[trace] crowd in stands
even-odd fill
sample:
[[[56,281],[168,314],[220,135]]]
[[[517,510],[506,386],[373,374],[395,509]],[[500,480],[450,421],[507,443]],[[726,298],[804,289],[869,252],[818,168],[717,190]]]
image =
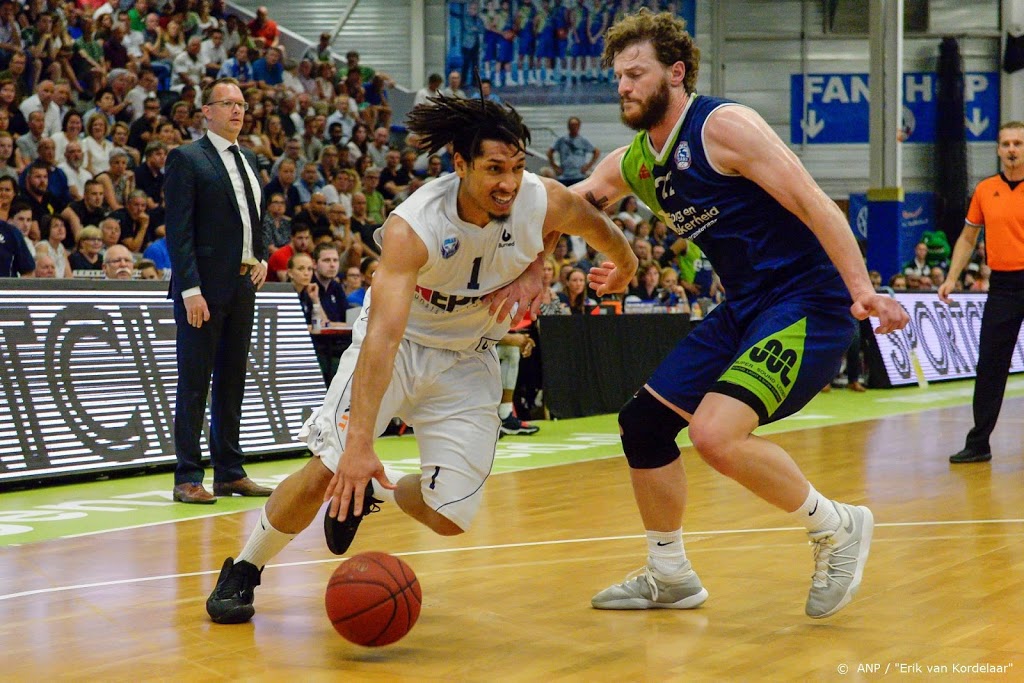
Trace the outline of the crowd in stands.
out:
[[[169,277],[169,260],[164,240],[164,165],[170,150],[201,138],[206,133],[201,98],[202,88],[220,76],[238,79],[248,103],[240,143],[255,151],[269,200],[262,229],[272,252],[291,250],[311,253],[318,244],[335,244],[343,271],[377,255],[371,236],[393,206],[426,181],[451,170],[450,154],[427,157],[391,138],[390,77],[360,63],[358,52],[350,51],[340,66],[332,58],[330,33],[299,55],[286,55],[276,24],[261,7],[252,22],[225,13],[221,0],[30,0],[26,3],[0,0],[0,218],[18,231],[26,249],[11,251],[14,240],[0,239],[10,256],[0,276],[105,277],[104,265],[113,246],[124,246],[134,258],[133,277],[145,277],[140,261],[153,262],[157,279]],[[278,257],[274,277],[286,279],[289,259]]]

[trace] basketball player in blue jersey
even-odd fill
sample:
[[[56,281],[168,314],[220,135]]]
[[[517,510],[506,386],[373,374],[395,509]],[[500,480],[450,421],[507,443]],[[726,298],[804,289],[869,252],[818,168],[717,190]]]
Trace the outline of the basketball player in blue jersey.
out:
[[[616,150],[598,165],[591,177],[571,188],[601,207],[634,192],[681,237],[691,238],[711,260],[729,298],[678,344],[618,415],[622,442],[648,542],[648,563],[638,574],[595,595],[591,604],[600,609],[695,608],[708,596],[685,554],[681,526],[687,496],[685,475],[675,438],[687,426],[692,444],[708,464],[782,510],[807,529],[814,548],[815,567],[805,613],[814,618],[830,616],[848,603],[860,584],[874,525],[870,510],[832,501],[815,490],[786,451],[751,432],[757,427],[795,413],[832,379],[852,338],[855,318],[878,317],[880,334],[904,328],[909,317],[893,299],[875,293],[844,215],[814,182],[800,162],[757,113],[735,103],[694,93],[700,53],[677,16],[640,10],[607,31],[603,62],[615,69],[623,122],[639,132],[629,146]],[[594,286],[604,281],[604,268],[594,268],[588,276]]]

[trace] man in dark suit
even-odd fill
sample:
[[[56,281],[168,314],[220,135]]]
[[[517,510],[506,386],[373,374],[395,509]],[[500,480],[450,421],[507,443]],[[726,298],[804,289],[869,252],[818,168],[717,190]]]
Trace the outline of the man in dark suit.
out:
[[[262,192],[255,170],[258,166],[253,153],[236,145],[246,104],[236,80],[219,78],[204,94],[202,110],[208,121],[208,134],[194,143],[178,147],[169,154],[166,167],[165,193],[170,199],[166,213],[167,242],[172,266],[171,296],[177,327],[177,358],[178,374],[175,432],[177,463],[173,494],[176,501],[188,503],[214,503],[217,499],[202,486],[204,473],[199,444],[211,375],[213,384],[209,438],[215,495],[268,496],[272,490],[255,484],[245,474],[239,439],[240,419],[256,292],[265,283],[267,253],[260,228]]]

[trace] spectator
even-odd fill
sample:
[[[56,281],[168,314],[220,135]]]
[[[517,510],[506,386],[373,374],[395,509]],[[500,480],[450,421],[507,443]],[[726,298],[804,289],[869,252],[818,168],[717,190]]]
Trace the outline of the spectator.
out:
[[[379,264],[379,258],[374,256],[366,256],[361,262],[359,268],[362,281],[360,288],[350,293],[347,298],[350,307],[355,306],[362,307],[366,293],[371,284],[373,276],[376,271]]]
[[[371,225],[378,226],[383,224],[387,210],[387,204],[383,195],[378,189],[382,171],[376,167],[369,167],[362,177],[362,193],[365,197],[367,208],[367,216]]]
[[[21,101],[27,96],[30,91],[29,82],[30,75],[27,69],[27,55],[23,52],[16,52],[11,57],[6,71],[0,72],[0,82],[4,81],[8,79],[13,83],[14,91],[11,101],[16,104]],[[19,109],[19,116],[23,123],[25,118],[21,115]],[[12,116],[12,125],[15,121]],[[12,128],[12,132],[19,132],[17,131]]]
[[[661,268],[661,274],[659,285],[663,292],[662,298],[659,303],[669,306],[675,306],[679,307],[679,312],[689,314],[691,311],[688,301],[688,296],[686,291],[679,283],[679,274],[674,268],[667,266]]]
[[[334,238],[336,243],[342,251],[346,250],[350,248],[352,239],[349,215],[344,206],[340,203],[329,203],[327,213],[330,226],[330,232]]]
[[[55,145],[55,153],[57,159],[64,159],[65,148],[70,141],[78,142],[81,137],[83,130],[83,120],[81,114],[74,110],[71,110],[63,117],[61,130],[51,137]]]
[[[197,35],[188,40],[186,50],[174,58],[173,63],[171,86],[171,90],[180,91],[186,86],[198,87],[206,73],[206,66],[200,56],[202,41]],[[190,104],[194,104],[194,100],[189,100]]]
[[[441,86],[444,80],[440,74],[432,73],[428,78],[428,83],[426,87],[418,90],[415,96],[413,104],[414,107],[423,104],[429,103],[428,98],[435,97],[441,94]]]
[[[104,254],[108,248],[120,243],[121,233],[121,224],[116,218],[109,216],[100,222],[99,229],[100,227],[103,242],[102,247],[102,251]]]
[[[105,172],[109,169],[110,154],[114,147],[112,142],[107,139],[110,126],[107,116],[102,111],[96,111],[86,118],[86,135],[82,141],[85,168],[95,177]]]
[[[907,281],[907,277],[904,275],[899,273],[892,276],[889,281],[889,287],[895,291],[900,292],[904,292],[908,290]]]
[[[327,201],[323,193],[315,190],[310,196],[310,200],[306,203],[305,208],[294,216],[293,221],[297,223],[303,223],[311,227],[312,237],[315,242],[325,235],[331,235],[330,222],[327,213]]]
[[[986,264],[981,264],[977,273],[974,278],[974,280],[969,287],[969,291],[974,292],[989,292],[991,273],[991,268]]]
[[[287,274],[287,265],[293,254],[300,253],[312,253],[313,243],[311,227],[307,224],[292,222],[291,227],[291,238],[288,244],[276,250],[268,260],[268,281],[285,281]]]
[[[33,274],[35,278],[51,279],[56,277],[56,265],[53,259],[47,253],[37,253],[35,258],[36,268]]]
[[[269,48],[277,46],[279,42],[279,32],[277,24],[269,18],[266,6],[262,6],[257,9],[256,16],[248,25],[248,31],[249,35],[258,47]]]
[[[350,169],[344,169],[335,173],[331,183],[322,187],[322,191],[329,205],[340,203],[345,209],[347,215],[352,215],[352,195],[356,180],[355,172]]]
[[[134,259],[131,252],[128,248],[122,245],[113,245],[106,250],[103,260],[103,269],[105,279],[112,280],[131,280],[134,276]]]
[[[296,180],[296,162],[287,157],[282,157],[278,163],[275,177],[264,187],[264,192],[269,196],[275,193],[281,193],[286,198],[286,215],[291,216],[300,208],[300,204],[298,192],[293,186]]]
[[[638,271],[638,285],[629,289],[628,298],[636,297],[640,302],[647,303],[660,303],[663,292],[659,286],[661,275],[660,267],[654,260],[642,261]]]
[[[48,190],[49,178],[49,168],[45,161],[40,159],[32,163],[26,170],[24,192],[21,196],[22,200],[26,202],[32,211],[32,220],[39,221],[45,215],[51,215],[58,214],[63,211],[67,204],[61,200]],[[51,146],[52,141],[46,140]]]
[[[68,256],[73,275],[79,271],[102,271],[101,251],[103,243],[101,230],[93,225],[87,225],[80,230],[76,242],[76,249]]]
[[[481,96],[486,100],[494,102],[500,105],[504,104],[503,100],[498,95],[492,91],[492,83],[490,79],[482,79],[480,83]]]
[[[18,177],[14,155],[14,150],[15,144],[14,139],[10,133],[6,131],[0,131],[0,178],[5,177],[9,177],[17,181]]]
[[[169,249],[166,241],[166,237],[161,237],[150,243],[143,253],[143,259],[152,261],[164,273],[170,274],[171,264],[169,253]]]
[[[0,69],[6,69],[13,55],[22,50],[23,46],[21,35],[21,28],[16,19],[16,10],[19,6],[12,0],[4,0],[0,5]]]
[[[39,239],[38,228],[38,224],[34,219],[31,206],[26,202],[23,196],[12,201],[7,221],[13,225],[19,230],[26,245],[30,252],[34,252],[34,243]]]
[[[342,77],[348,77],[351,73],[356,72],[359,74],[359,82],[364,83],[371,81],[376,73],[373,68],[361,65],[359,52],[355,50],[349,50],[346,54],[346,65],[342,71]]]
[[[346,269],[345,277],[342,283],[346,298],[362,286],[362,276],[358,264],[348,266]]]
[[[11,176],[5,175],[0,177],[0,220],[8,220],[11,206],[18,193],[17,184],[17,178]]]
[[[296,172],[306,164],[308,160],[303,156],[301,139],[297,137],[293,137],[288,139],[285,143],[284,153],[274,162],[270,172],[270,176],[276,176],[279,167],[285,159],[295,162]]]
[[[103,40],[94,32],[95,21],[90,17],[82,17],[79,24],[81,35],[74,43],[75,56],[73,63],[76,75],[76,80],[86,88],[86,93],[93,96],[107,77],[107,68],[105,64]]]
[[[274,47],[267,50],[264,56],[254,61],[252,66],[253,70],[253,80],[259,83],[261,87],[274,87],[282,85],[283,81],[283,66],[281,62],[282,57],[280,49]]]
[[[298,204],[307,205],[310,201],[313,193],[319,191],[323,184],[319,174],[318,168],[316,162],[308,162],[303,165],[299,179],[292,185],[297,192],[298,200]]]
[[[136,270],[138,273],[139,279],[146,280],[160,280],[164,278],[161,271],[157,266],[156,263],[151,260],[143,258],[136,265]]]
[[[108,211],[104,208],[104,191],[102,183],[92,179],[85,182],[82,199],[73,201],[62,211],[61,215],[65,220],[66,224],[70,226],[72,234],[79,237],[84,226],[98,226],[104,218],[108,215]]]
[[[54,141],[48,138],[43,138],[39,143],[37,150],[38,155],[35,163],[43,164],[48,172],[48,190],[65,206],[72,198],[69,191],[68,179],[65,173],[57,167]],[[25,186],[28,173],[28,167],[21,175],[21,184]]]
[[[16,146],[21,157],[26,163],[30,163],[36,159],[38,155],[38,144],[43,139],[43,135],[45,124],[45,117],[42,111],[34,111],[27,117],[28,123],[28,133],[20,136],[17,140]]]
[[[15,225],[6,221],[0,221],[0,278],[15,277],[19,276],[26,277],[32,277],[36,268],[36,264],[32,252],[29,248],[20,231]]]
[[[54,265],[55,273],[49,277],[63,278],[71,276],[71,267],[68,261],[68,253],[65,247],[64,242],[68,234],[66,225],[62,217],[57,215],[47,215],[40,222],[41,240],[36,243],[37,265],[39,254],[45,254]]]
[[[448,77],[448,86],[441,90],[441,94],[449,97],[466,98],[466,93],[461,89],[462,79],[460,72],[452,70]]]
[[[914,258],[904,264],[903,269],[904,274],[908,275],[913,274],[919,277],[930,277],[931,269],[927,262],[928,252],[928,245],[922,241],[915,244],[915,249]]]
[[[620,202],[619,209],[616,217],[622,220],[625,229],[632,233],[635,231],[636,225],[644,219],[640,213],[638,201],[635,195],[629,195]]]
[[[135,172],[135,186],[146,194],[148,198],[148,209],[152,210],[157,208],[163,204],[163,190],[165,175],[165,166],[167,155],[166,146],[158,139],[146,145],[144,163],[139,166]]]
[[[319,299],[327,318],[333,322],[345,322],[345,312],[348,307],[345,291],[342,286],[337,280],[340,262],[339,252],[335,244],[321,244],[314,249],[312,256],[316,264],[315,279],[319,292]]]
[[[61,112],[57,104],[53,101],[54,83],[50,80],[42,80],[38,84],[34,95],[22,101],[19,108],[27,121],[31,114],[38,111],[44,113],[44,129],[42,134],[47,137],[51,137],[61,131]]]
[[[152,221],[148,211],[148,197],[143,190],[134,190],[130,193],[126,206],[111,213],[110,218],[117,220],[120,225],[120,242],[133,252],[140,253],[155,239],[163,234],[159,227],[152,225]]]
[[[250,55],[248,47],[244,45],[238,45],[235,49],[233,56],[224,61],[217,75],[218,78],[229,77],[235,78],[240,84],[246,85],[254,81],[253,66],[250,60]]]
[[[938,266],[933,266],[929,272],[930,283],[929,283],[931,291],[938,291],[938,289],[944,281],[946,277],[944,270]]]
[[[201,42],[200,53],[200,60],[206,67],[205,75],[212,78],[217,78],[221,69],[228,59],[228,55],[223,43],[223,31],[219,28],[214,28],[208,33],[209,37],[205,40]]]
[[[331,43],[332,37],[330,32],[322,32],[319,37],[319,41],[317,45],[310,45],[305,51],[302,56],[302,60],[308,60],[311,62],[327,62],[332,60],[331,49]]]
[[[600,150],[596,148],[584,137],[579,134],[581,123],[580,119],[574,116],[569,118],[567,123],[568,135],[559,137],[548,151],[547,158],[557,175],[559,181],[566,185],[571,185],[587,177],[600,155]],[[556,152],[559,159],[558,163],[554,162]]]
[[[405,190],[411,181],[410,171],[402,165],[401,153],[396,150],[392,150],[387,153],[385,166],[380,172],[379,191],[386,201],[394,201],[397,194]]]
[[[113,149],[110,153],[107,171],[95,175],[95,179],[103,184],[105,201],[108,208],[115,211],[123,207],[127,201],[129,196],[134,189],[134,173],[128,169],[128,155],[121,150]]]
[[[156,96],[145,99],[137,108],[142,114],[130,125],[127,144],[138,150],[143,150],[148,143],[157,139],[156,129],[160,119],[160,101]]]
[[[289,242],[291,235],[291,219],[285,215],[286,208],[286,198],[280,191],[269,195],[268,205],[262,220],[263,242],[267,247],[271,255]]]
[[[587,296],[586,287],[586,276],[584,272],[577,268],[573,268],[569,275],[566,286],[566,291],[558,295],[561,302],[567,306],[572,314],[583,314],[587,312],[587,307],[597,306],[597,302]]]
[[[329,322],[324,312],[319,299],[319,289],[313,281],[315,269],[315,263],[311,255],[303,252],[299,252],[293,255],[288,262],[287,280],[291,283],[299,297],[301,307],[308,326],[312,325],[315,318],[322,323]]]

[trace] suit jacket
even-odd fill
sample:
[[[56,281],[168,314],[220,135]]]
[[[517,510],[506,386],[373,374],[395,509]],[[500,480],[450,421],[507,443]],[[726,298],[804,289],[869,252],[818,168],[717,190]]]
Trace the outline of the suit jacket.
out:
[[[248,211],[247,207],[239,205],[225,165],[210,139],[206,135],[199,140],[173,149],[167,159],[164,186],[166,205],[166,235],[172,270],[169,297],[176,297],[192,287],[201,286],[204,298],[211,304],[223,303],[234,289],[230,286],[239,275],[243,239],[241,211]],[[263,244],[261,225],[255,225],[252,234],[252,247],[255,258],[262,261],[267,259],[267,247]],[[258,168],[255,154],[244,147],[239,148],[253,170]],[[266,193],[263,193],[260,216],[266,211]]]

